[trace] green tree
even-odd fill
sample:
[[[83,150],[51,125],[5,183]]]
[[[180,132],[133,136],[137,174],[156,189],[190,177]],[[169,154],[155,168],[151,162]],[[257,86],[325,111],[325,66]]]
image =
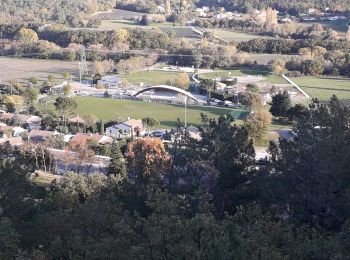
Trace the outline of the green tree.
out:
[[[119,146],[117,142],[115,141],[114,141],[111,147],[111,158],[108,169],[108,174],[117,176],[119,179],[123,181],[128,179],[128,176],[125,164],[125,161]]]
[[[19,246],[20,236],[15,230],[13,225],[10,220],[6,218],[0,217],[0,258],[3,259],[15,259],[18,252]]]
[[[293,121],[297,119],[298,118],[306,116],[310,115],[309,114],[309,110],[305,105],[301,104],[296,104],[295,106],[291,107],[288,111],[288,116],[289,120]]]
[[[67,97],[58,97],[55,102],[54,105],[56,109],[62,116],[62,121],[64,126],[66,126],[66,123],[69,115],[74,112],[77,107],[77,104],[75,100]]]
[[[261,141],[263,138],[268,128],[268,127],[272,122],[272,116],[270,112],[263,110],[259,110],[261,111],[253,111],[249,116],[247,120],[246,125],[249,131],[251,137],[257,142]]]
[[[151,24],[151,17],[150,19],[149,15],[145,14],[141,16],[143,17],[142,18],[140,22],[141,25],[148,26]]]
[[[39,93],[38,89],[37,89],[33,87],[29,87],[25,92],[25,96],[28,102],[29,103],[31,104],[35,102],[36,101],[37,101]]]
[[[247,91],[252,92],[259,92],[259,86],[256,84],[247,84],[246,89]]]
[[[159,121],[154,119],[155,118],[147,117],[145,118],[143,118],[142,121],[144,128],[148,131],[152,130],[150,129],[155,129],[155,128],[159,127],[160,123]]]
[[[296,137],[293,142],[281,140],[279,144],[272,143],[270,147],[271,155],[271,163],[270,167],[267,171],[274,169],[273,175],[270,179],[271,187],[265,187],[273,193],[273,202],[278,197],[282,199],[281,203],[289,206],[288,214],[296,220],[313,226],[317,228],[336,229],[348,218],[349,210],[347,202],[349,198],[347,191],[350,184],[347,179],[350,160],[349,155],[349,147],[347,144],[349,136],[348,125],[350,121],[350,111],[348,107],[343,106],[337,98],[333,97],[327,104],[311,110],[309,115],[302,117],[298,119],[295,127]]]
[[[55,79],[56,78],[52,75],[48,75],[47,80],[50,84],[54,84],[53,83]]]
[[[88,20],[87,27],[90,28],[97,28],[101,25],[102,21],[100,18],[92,18]]]
[[[64,72],[63,74],[63,78],[67,81],[71,79],[72,76],[71,75],[69,72]]]
[[[104,135],[105,131],[105,128],[103,119],[101,118],[99,123],[100,129],[100,134],[103,135]]]
[[[287,91],[283,91],[285,92],[279,93],[277,94],[272,97],[271,107],[269,111],[270,111],[273,116],[278,117],[286,117],[288,116],[288,112],[291,106],[291,100],[289,95]]]
[[[35,77],[30,77],[28,81],[29,81],[30,84],[35,85],[38,83],[38,79]]]
[[[71,94],[72,88],[70,84],[68,84],[63,87],[63,92],[65,96],[69,96],[70,92]]]

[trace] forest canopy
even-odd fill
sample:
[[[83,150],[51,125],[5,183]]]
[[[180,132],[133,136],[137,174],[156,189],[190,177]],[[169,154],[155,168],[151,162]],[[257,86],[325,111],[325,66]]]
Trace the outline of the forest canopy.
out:
[[[19,17],[26,21],[52,21],[63,22],[67,17],[72,16],[86,15],[94,13],[100,11],[104,11],[112,8],[116,5],[114,0],[57,0],[53,1],[31,0],[2,0],[0,3],[0,18],[5,19],[11,16]]]

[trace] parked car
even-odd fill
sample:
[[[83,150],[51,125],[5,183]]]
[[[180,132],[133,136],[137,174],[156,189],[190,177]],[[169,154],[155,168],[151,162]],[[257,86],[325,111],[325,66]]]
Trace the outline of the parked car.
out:
[[[48,87],[44,87],[40,88],[40,93],[43,94],[47,94],[49,92],[50,88]]]
[[[164,137],[164,131],[162,130],[157,130],[153,131],[151,135],[153,136],[151,137],[162,138]]]

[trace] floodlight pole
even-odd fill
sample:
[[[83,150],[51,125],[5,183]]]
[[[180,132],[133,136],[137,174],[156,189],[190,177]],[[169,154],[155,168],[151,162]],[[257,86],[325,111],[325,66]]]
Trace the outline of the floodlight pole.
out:
[[[187,96],[185,96],[185,119],[184,126],[186,130],[187,127]]]

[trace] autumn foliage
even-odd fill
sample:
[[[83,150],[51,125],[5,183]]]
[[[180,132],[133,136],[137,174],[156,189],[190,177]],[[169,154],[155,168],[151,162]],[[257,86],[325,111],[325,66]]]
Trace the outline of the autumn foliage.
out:
[[[157,173],[161,174],[166,172],[170,167],[171,160],[169,155],[166,151],[163,143],[160,139],[156,138],[144,138],[142,139],[138,139],[128,144],[127,152],[126,157],[128,167],[131,171],[139,176],[146,175],[150,175],[153,173]]]

